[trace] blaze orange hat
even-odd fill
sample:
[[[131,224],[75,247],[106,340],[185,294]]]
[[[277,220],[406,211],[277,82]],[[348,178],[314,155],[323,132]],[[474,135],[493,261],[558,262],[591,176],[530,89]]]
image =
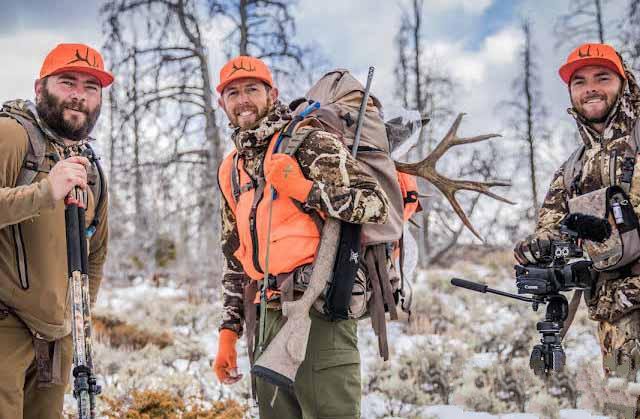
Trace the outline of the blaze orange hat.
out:
[[[113,75],[104,69],[104,62],[100,53],[94,49],[84,44],[58,44],[46,57],[40,71],[40,78],[60,73],[66,71],[75,71],[89,74],[97,78],[100,82],[102,87],[106,87],[112,83],[114,79]]]
[[[624,79],[626,78],[622,63],[615,49],[609,45],[603,44],[586,43],[573,50],[569,55],[565,64],[560,67],[559,74],[563,81],[568,84],[574,72],[579,69],[586,66],[595,65],[607,67],[618,74]]]
[[[220,71],[220,82],[216,88],[217,92],[221,94],[225,87],[232,81],[243,78],[255,78],[263,81],[273,88],[273,81],[271,73],[267,65],[261,60],[257,58],[248,56],[239,56],[232,59],[225,64]]]

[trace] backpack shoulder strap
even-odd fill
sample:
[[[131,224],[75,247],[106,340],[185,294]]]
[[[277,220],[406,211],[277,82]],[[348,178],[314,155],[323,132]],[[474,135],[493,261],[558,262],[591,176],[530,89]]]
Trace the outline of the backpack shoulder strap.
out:
[[[565,189],[570,196],[576,193],[577,185],[583,164],[582,159],[585,149],[585,145],[580,145],[579,148],[574,151],[564,165],[563,178]]]
[[[301,145],[311,134],[323,130],[319,128],[312,128],[301,130],[296,129],[300,121],[295,119],[282,131],[280,143],[275,151],[292,156],[294,155]]]
[[[18,175],[15,187],[19,186],[31,184],[38,173],[41,169],[45,159],[47,143],[47,139],[35,123],[24,117],[4,111],[0,111],[0,117],[8,117],[13,119],[21,125],[27,133],[28,143],[27,153],[24,159],[23,164]]]
[[[89,187],[90,187],[94,196],[95,205],[94,218],[87,230],[89,236],[92,236],[100,222],[100,218],[99,215],[104,205],[104,198],[106,191],[106,185],[105,176],[102,167],[91,146],[87,143],[85,146],[89,150],[91,155],[90,160],[96,172],[96,177],[93,183],[89,182]]]
[[[628,142],[629,148],[624,154],[622,163],[620,180],[619,185],[627,194],[630,191],[633,174],[635,169],[636,157],[640,148],[640,118],[638,118],[635,123]],[[610,164],[610,172],[611,184],[613,185],[617,183],[615,177],[615,166]]]

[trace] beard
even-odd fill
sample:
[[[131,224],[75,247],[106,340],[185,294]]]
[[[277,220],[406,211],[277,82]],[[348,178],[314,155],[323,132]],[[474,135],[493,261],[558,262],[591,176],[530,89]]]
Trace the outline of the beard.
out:
[[[257,106],[253,105],[244,106],[234,111],[233,119],[230,122],[235,126],[239,127],[241,131],[250,130],[254,129],[259,125],[263,118],[267,116],[272,107],[272,101],[270,97],[267,97],[266,105],[262,108],[258,108]],[[246,110],[252,111],[256,114],[256,118],[253,123],[245,124],[242,127],[239,122],[239,118],[238,114]]]
[[[578,102],[572,100],[572,104],[577,113],[589,123],[602,124],[606,122],[610,114],[618,99],[620,93],[611,98],[604,94],[598,94],[589,96],[582,101]],[[592,112],[588,114],[582,102],[585,101],[595,97],[602,99],[605,103],[605,108],[596,112]]]
[[[86,139],[94,127],[101,112],[101,103],[91,112],[84,103],[77,100],[62,101],[48,91],[46,84],[42,87],[41,96],[36,103],[36,107],[38,114],[45,124],[61,137],[75,141],[80,141]],[[70,108],[85,114],[84,122],[80,123],[80,119],[77,115],[73,115],[65,120],[64,112],[66,108]]]

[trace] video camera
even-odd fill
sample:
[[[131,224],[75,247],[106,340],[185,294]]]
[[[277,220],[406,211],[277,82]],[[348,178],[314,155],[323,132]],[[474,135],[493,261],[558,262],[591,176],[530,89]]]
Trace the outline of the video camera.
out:
[[[611,233],[611,228],[607,220],[587,215],[575,213],[564,218],[560,224],[560,240],[538,240],[537,264],[527,265],[514,265],[518,294],[530,294],[531,298],[492,289],[485,285],[457,278],[451,280],[451,284],[478,292],[496,294],[532,303],[533,310],[537,311],[540,304],[546,304],[545,320],[537,323],[536,327],[541,336],[541,343],[533,347],[530,357],[530,367],[537,376],[547,375],[552,371],[560,371],[564,367],[566,356],[561,345],[562,337],[561,332],[568,315],[568,300],[561,292],[576,289],[586,289],[591,287],[592,281],[591,261],[585,260],[580,241],[584,239],[601,242],[607,239]]]

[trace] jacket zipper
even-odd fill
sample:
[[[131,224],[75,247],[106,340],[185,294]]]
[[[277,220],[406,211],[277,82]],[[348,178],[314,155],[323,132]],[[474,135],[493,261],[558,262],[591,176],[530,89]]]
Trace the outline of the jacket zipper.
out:
[[[27,266],[27,261],[23,238],[20,224],[15,225],[11,225],[12,229],[15,246],[16,256],[16,261],[19,279],[22,289],[27,290],[29,287],[29,282]]]

